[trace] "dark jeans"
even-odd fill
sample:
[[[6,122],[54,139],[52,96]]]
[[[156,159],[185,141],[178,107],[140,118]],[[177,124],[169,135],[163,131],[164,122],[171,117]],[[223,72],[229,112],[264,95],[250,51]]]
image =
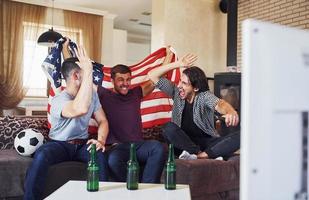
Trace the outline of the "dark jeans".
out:
[[[216,138],[216,137],[207,136],[198,138],[194,141],[179,127],[175,123],[169,122],[163,126],[163,135],[167,142],[173,144],[175,148],[175,151],[180,150],[184,150],[192,154],[196,154],[201,151],[206,152],[210,158],[215,158],[220,156],[224,157],[229,156],[234,152],[240,148],[240,135],[239,131],[237,132],[231,133],[225,136]]]
[[[87,150],[87,145],[76,145],[61,141],[50,141],[40,147],[35,153],[34,158],[30,166],[27,171],[25,183],[25,190],[24,199],[29,200],[42,199],[46,179],[49,166],[59,163],[67,161],[75,161],[88,162],[89,158],[89,153]],[[108,169],[107,160],[105,156],[101,151],[97,151],[97,162],[99,166],[100,181],[108,181]]]
[[[143,166],[143,172],[141,178],[141,182],[146,183],[160,183],[160,178],[165,164],[166,156],[163,145],[157,141],[150,140],[148,141],[133,142],[136,144],[136,155],[140,166]],[[117,145],[108,152],[108,162],[110,169],[111,176],[117,181],[122,182],[126,182],[127,163],[129,159],[130,155],[130,143],[122,143]]]

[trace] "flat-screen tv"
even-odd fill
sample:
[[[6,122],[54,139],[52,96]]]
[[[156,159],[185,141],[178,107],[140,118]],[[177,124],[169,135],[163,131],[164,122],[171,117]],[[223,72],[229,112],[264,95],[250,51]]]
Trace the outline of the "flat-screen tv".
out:
[[[249,19],[242,23],[242,60],[241,111],[241,145],[240,194],[241,200],[282,200],[307,199],[308,187],[308,173],[307,168],[308,152],[307,148],[308,140],[309,83],[309,31],[253,20]]]

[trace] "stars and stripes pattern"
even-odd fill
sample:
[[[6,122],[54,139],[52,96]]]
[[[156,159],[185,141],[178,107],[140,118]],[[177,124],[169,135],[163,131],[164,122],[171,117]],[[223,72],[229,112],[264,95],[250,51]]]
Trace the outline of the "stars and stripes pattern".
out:
[[[63,84],[61,74],[61,59],[62,45],[65,41],[65,39],[64,38],[60,38],[51,49],[50,52],[42,64],[42,68],[47,77],[51,84],[51,88],[49,92],[48,106],[47,110],[48,120],[48,127],[50,128],[51,127],[50,120],[50,115],[51,101],[53,97],[59,93],[65,88],[62,84]],[[95,62],[92,62],[93,68],[93,83],[97,85],[102,84],[103,76],[103,65],[99,63]],[[98,125],[95,119],[92,117],[89,123],[89,132],[95,134],[97,131],[97,127]],[[71,56],[75,57],[75,53],[74,49],[78,49],[75,43],[71,41],[69,43],[69,52]]]
[[[160,90],[155,89],[152,93],[143,98],[141,105],[141,112],[143,128],[149,128],[157,125],[161,125],[171,120],[171,109],[172,111],[173,100]],[[57,42],[48,55],[42,64],[42,68],[51,84],[51,89],[49,93],[48,110],[48,122],[50,122],[49,116],[51,99],[64,89],[61,79],[61,60],[62,44],[64,43],[64,39],[60,38]],[[147,73],[154,68],[162,65],[166,56],[166,48],[161,48],[148,56],[140,62],[134,65],[129,66],[132,72],[132,87],[134,87],[147,81],[148,81]],[[113,88],[110,76],[110,71],[112,67],[103,65],[99,63],[93,62],[93,81],[96,85],[100,84],[106,88]],[[170,72],[166,75],[167,78],[176,84],[180,81],[180,70],[177,69]],[[98,123],[92,118],[89,123],[89,127],[88,132],[91,134],[96,134]],[[76,48],[76,44],[70,41],[69,44],[69,49],[72,56],[75,56],[73,49]],[[176,57],[174,51],[170,62],[175,61]]]
[[[164,93],[158,89],[155,89],[152,93],[143,98],[141,105],[141,112],[142,122],[143,128],[149,128],[157,125],[161,125],[171,120],[171,113],[173,102],[173,100]],[[149,80],[147,74],[150,70],[154,68],[162,65],[166,56],[166,49],[165,47],[156,51],[148,56],[143,60],[137,64],[129,66],[132,72],[132,78],[131,82],[132,84],[132,88],[145,82]],[[104,66],[103,69],[104,76],[102,86],[106,88],[113,88],[111,81],[110,75],[111,67],[107,66]],[[176,84],[180,81],[180,70],[176,69],[167,73],[166,77],[170,80]],[[173,62],[176,58],[175,51],[172,48],[172,59],[168,62]]]

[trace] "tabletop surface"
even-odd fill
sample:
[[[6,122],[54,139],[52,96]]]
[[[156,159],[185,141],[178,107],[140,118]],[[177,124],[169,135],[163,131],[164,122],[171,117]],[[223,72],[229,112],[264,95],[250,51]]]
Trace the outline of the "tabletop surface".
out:
[[[88,192],[86,189],[86,181],[69,181],[45,199],[47,200],[58,199],[100,199],[108,199],[135,200],[189,200],[191,199],[189,186],[177,184],[176,190],[165,190],[164,184],[151,184],[139,183],[139,190],[126,190],[126,183],[120,182],[99,182],[99,192]]]

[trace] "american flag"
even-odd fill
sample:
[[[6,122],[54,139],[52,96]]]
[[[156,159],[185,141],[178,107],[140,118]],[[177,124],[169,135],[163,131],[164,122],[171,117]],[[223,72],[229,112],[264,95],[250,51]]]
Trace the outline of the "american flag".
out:
[[[164,93],[158,89],[155,89],[152,93],[143,98],[141,105],[141,112],[142,122],[143,128],[149,128],[157,125],[161,125],[171,120],[171,113],[173,102],[173,100]],[[143,60],[137,64],[129,66],[132,72],[132,78],[131,82],[132,84],[132,88],[145,82],[149,80],[147,74],[150,70],[154,68],[162,65],[166,56],[166,49],[165,47],[156,51],[148,56]],[[110,73],[112,67],[104,66],[103,68],[104,76],[102,86],[106,88],[111,88],[113,87],[111,82]],[[180,71],[181,70],[177,69],[170,72],[166,75],[167,78],[176,84],[180,81]],[[172,58],[169,62],[174,62],[176,57],[173,49],[171,49],[173,53],[172,54]]]
[[[61,66],[61,59],[62,45],[65,41],[65,39],[64,38],[60,38],[55,44],[55,45],[50,51],[50,52],[42,64],[42,68],[47,77],[51,84],[51,88],[49,92],[48,107],[47,111],[48,119],[48,125],[49,129],[51,127],[50,120],[50,115],[51,101],[53,97],[59,93],[65,88],[62,84],[61,71],[60,72]],[[93,68],[93,83],[96,85],[102,84],[103,76],[103,71],[102,73],[103,65],[101,64],[96,62],[92,62]],[[89,123],[89,132],[95,134],[97,131],[97,124],[93,117]],[[74,58],[75,54],[74,49],[78,48],[77,47],[75,43],[71,41],[69,43],[69,50],[70,53]]]
[[[171,111],[173,102],[171,98],[161,91],[156,88],[152,93],[143,98],[141,105],[141,112],[143,128],[149,128],[157,125],[161,125],[171,120]],[[64,89],[62,85],[60,69],[61,67],[61,53],[64,40],[60,39],[52,49],[42,64],[42,68],[51,84],[51,89],[49,93],[48,110],[48,122],[50,122],[50,104],[53,97]],[[147,81],[148,79],[147,73],[152,69],[162,65],[166,56],[166,48],[164,47],[156,51],[148,56],[140,62],[134,65],[129,66],[132,72],[132,88]],[[106,88],[112,88],[110,73],[112,67],[93,62],[93,81],[95,85],[101,84]],[[166,77],[177,84],[180,79],[180,70],[176,69],[168,73]],[[97,122],[92,118],[89,123],[89,127],[88,132],[91,134],[97,134]],[[76,44],[70,41],[69,46],[71,55],[75,56],[73,49],[76,48]],[[176,58],[174,51],[170,62],[173,62]]]

